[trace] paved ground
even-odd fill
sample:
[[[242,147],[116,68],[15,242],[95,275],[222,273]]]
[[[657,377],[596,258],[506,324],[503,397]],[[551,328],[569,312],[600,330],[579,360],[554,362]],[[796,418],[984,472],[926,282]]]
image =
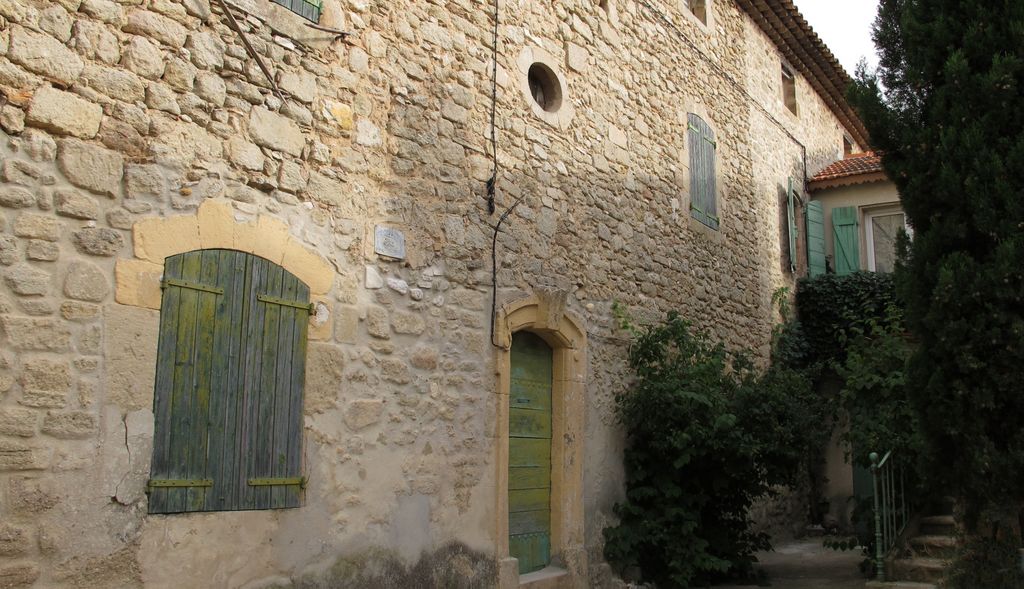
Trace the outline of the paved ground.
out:
[[[866,580],[860,573],[858,565],[863,559],[860,550],[838,551],[823,548],[820,537],[812,539],[778,544],[773,552],[758,553],[759,566],[768,576],[768,581],[774,589],[864,589]],[[722,586],[714,589],[741,589],[739,586]],[[752,589],[746,585],[743,589]]]

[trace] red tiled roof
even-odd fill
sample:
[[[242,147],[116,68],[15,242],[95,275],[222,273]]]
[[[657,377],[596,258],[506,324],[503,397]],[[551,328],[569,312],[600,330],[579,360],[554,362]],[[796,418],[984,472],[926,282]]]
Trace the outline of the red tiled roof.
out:
[[[812,178],[810,182],[816,182],[841,178],[858,175],[879,173],[884,171],[882,165],[880,155],[872,151],[854,154],[835,162],[821,171]]]

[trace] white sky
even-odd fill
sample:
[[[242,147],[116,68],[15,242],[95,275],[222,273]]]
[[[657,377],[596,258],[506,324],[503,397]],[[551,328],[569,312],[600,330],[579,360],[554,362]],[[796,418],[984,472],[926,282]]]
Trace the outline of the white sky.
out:
[[[862,56],[867,58],[869,66],[874,67],[878,62],[871,36],[871,27],[877,12],[878,0],[793,0],[796,5],[807,21],[834,54],[847,72],[852,76],[857,63]]]

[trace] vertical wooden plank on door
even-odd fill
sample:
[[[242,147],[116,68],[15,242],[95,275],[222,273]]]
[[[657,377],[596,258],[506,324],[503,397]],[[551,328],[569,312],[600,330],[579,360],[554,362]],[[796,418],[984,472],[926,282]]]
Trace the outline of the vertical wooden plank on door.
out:
[[[176,352],[174,360],[174,380],[170,405],[171,421],[170,454],[170,479],[187,479],[193,477],[189,470],[193,442],[191,404],[193,394],[196,357],[196,321],[200,295],[200,291],[190,288],[180,288],[180,303],[176,333]],[[184,282],[196,283],[200,281],[201,257],[194,252],[183,254],[181,278]],[[168,511],[173,512],[186,511],[188,506],[188,487],[173,487],[168,489]]]
[[[306,356],[309,312],[296,309],[296,317],[295,328],[292,333],[289,393],[286,465],[289,478],[303,476],[303,465],[302,454],[303,450],[304,392]],[[301,505],[302,488],[297,486],[288,486],[285,507],[297,507]],[[309,289],[302,281],[297,281],[296,300],[306,302],[310,299]]]
[[[278,333],[280,329],[281,305],[260,302],[264,315],[262,325],[262,344],[259,352],[262,356],[259,380],[257,407],[257,422],[254,440],[255,465],[253,470],[249,472],[248,477],[272,477],[273,447],[273,420],[274,402],[277,382],[276,378]],[[269,263],[268,276],[264,287],[258,294],[281,298],[283,268]],[[270,508],[272,487],[268,486],[255,486],[254,491],[255,502],[253,507],[260,510]]]
[[[187,478],[204,478],[206,471],[210,421],[210,400],[213,365],[215,318],[216,306],[223,295],[197,290],[197,303],[195,321],[192,385],[189,389],[187,443],[186,467],[188,472]],[[188,254],[199,259],[198,285],[216,287],[218,272],[218,253],[214,250],[203,250]],[[212,487],[185,487],[185,511],[203,511],[205,507],[205,497]]]
[[[269,448],[270,456],[270,469],[268,476],[279,479],[288,477],[287,460],[289,406],[292,393],[291,388],[291,371],[293,334],[296,327],[298,313],[302,311],[293,307],[282,305],[278,307],[280,318],[275,346],[276,350],[276,359],[274,394],[272,408],[272,428]],[[281,279],[280,298],[284,301],[296,302],[297,281],[290,273],[284,272]],[[288,494],[288,485],[275,485],[270,487],[270,507],[275,508],[285,507]]]
[[[162,291],[156,374],[154,392],[154,447],[151,465],[151,479],[170,479],[171,423],[170,405],[174,379],[174,359],[176,355],[176,333],[181,296],[179,289],[164,287]],[[149,513],[166,513],[168,504],[168,488],[149,488]],[[164,278],[180,278],[182,269],[182,256],[172,256],[165,261]]]
[[[252,257],[240,252],[230,252],[231,272],[226,290],[230,289],[232,295],[230,321],[226,331],[227,343],[222,352],[225,364],[224,415],[225,433],[222,454],[224,484],[222,488],[225,509],[240,509],[244,499],[243,488],[244,470],[239,462],[242,444],[244,409],[246,323],[249,313],[248,285],[252,279]]]
[[[228,504],[228,495],[231,484],[227,471],[224,451],[228,441],[227,437],[229,406],[233,394],[228,384],[231,361],[230,346],[238,296],[234,287],[235,277],[235,251],[223,250],[211,250],[217,257],[216,286],[224,290],[223,296],[218,298],[214,313],[213,342],[212,348],[209,411],[210,418],[207,467],[205,478],[213,480],[213,487],[206,493],[206,510],[224,510]]]
[[[260,380],[262,371],[263,328],[266,306],[257,300],[258,293],[265,290],[269,263],[262,258],[251,257],[251,275],[246,284],[245,296],[248,312],[245,324],[245,345],[241,361],[243,365],[242,375],[243,413],[240,441],[242,446],[239,450],[239,481],[241,500],[238,509],[257,509],[255,488],[247,484],[248,477],[256,476],[256,446],[259,411]]]
[[[520,332],[513,335],[510,366],[509,425],[509,537],[510,554],[519,560],[519,570],[521,574],[541,569],[550,563],[551,424],[551,397],[553,370],[551,349],[537,334]]]

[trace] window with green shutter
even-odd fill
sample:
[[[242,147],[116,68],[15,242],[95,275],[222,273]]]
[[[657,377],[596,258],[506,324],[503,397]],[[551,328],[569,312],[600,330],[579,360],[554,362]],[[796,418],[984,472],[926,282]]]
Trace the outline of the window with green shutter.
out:
[[[787,209],[789,252],[790,271],[795,273],[797,268],[797,254],[798,232],[796,220],[796,203],[797,197],[793,179],[791,176],[788,180],[787,200]]]
[[[823,206],[820,201],[809,201],[806,205],[805,210],[808,271],[811,277],[820,276],[827,272],[824,220]]]
[[[832,210],[832,223],[833,231],[836,274],[841,275],[849,274],[860,270],[859,251],[860,253],[858,211],[856,206],[836,208]]]
[[[268,509],[298,507],[305,482],[302,472],[302,412],[309,297],[309,287],[278,265],[249,253],[211,248],[172,256],[165,260],[154,403],[155,431],[149,490],[149,513]]]
[[[690,171],[690,206],[691,216],[703,224],[717,230],[719,226],[716,193],[716,168],[715,157],[717,146],[713,131],[705,121],[691,112],[688,116],[688,142]]]

